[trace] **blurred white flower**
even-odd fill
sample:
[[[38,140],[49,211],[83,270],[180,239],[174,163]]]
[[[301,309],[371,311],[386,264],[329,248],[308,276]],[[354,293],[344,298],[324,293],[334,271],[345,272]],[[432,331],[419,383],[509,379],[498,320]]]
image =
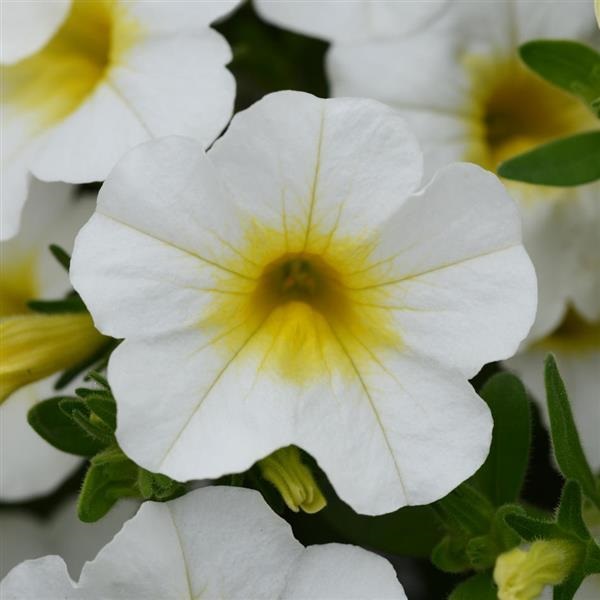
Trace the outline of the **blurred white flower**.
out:
[[[120,157],[132,146],[155,137],[176,133],[193,137],[206,146],[219,134],[231,116],[235,89],[234,79],[225,67],[232,55],[225,39],[209,27],[211,22],[237,5],[239,0],[198,2],[73,0],[69,2],[32,2],[10,1],[2,2],[2,123],[2,199],[0,240],[12,237],[18,230],[21,210],[26,198],[30,172],[44,180],[76,183],[103,180]]]
[[[23,563],[11,571],[0,585],[0,594],[4,600],[43,598],[50,600],[82,598],[130,599],[135,598],[180,599],[184,598],[273,599],[337,598],[341,600],[371,598],[405,600],[405,596],[392,567],[386,560],[357,547],[337,544],[328,544],[306,548],[293,538],[289,525],[271,511],[257,492],[238,488],[211,487],[195,491],[165,504],[147,502],[93,561],[85,564],[77,584],[71,580],[61,558],[53,556]]]
[[[296,32],[324,39],[332,42],[343,43],[390,37],[412,33],[417,29],[428,25],[440,15],[448,0],[355,0],[343,2],[336,0],[296,0],[292,1],[272,0],[254,0],[254,5],[258,13],[264,20]]]
[[[361,513],[385,513],[406,504],[428,503],[446,494],[478,468],[489,450],[491,422],[489,412],[467,381],[488,361],[511,356],[531,325],[536,301],[534,271],[521,243],[518,212],[496,177],[475,166],[456,164],[443,170],[420,192],[421,152],[398,113],[374,101],[351,99],[322,100],[299,92],[282,92],[268,96],[234,118],[227,132],[206,155],[194,141],[173,137],[139,146],[120,162],[101,190],[97,212],[76,240],[71,276],[102,332],[126,339],[112,355],[108,374],[118,405],[117,438],[124,451],[145,468],[179,479],[210,478],[244,470],[278,448],[295,443],[316,457],[341,497]]]
[[[61,555],[72,577],[77,578],[84,563],[88,560],[92,560],[104,545],[110,542],[126,520],[134,515],[138,506],[137,502],[127,499],[121,499],[104,518],[94,523],[85,523],[79,520],[77,514],[77,497],[69,497],[46,519],[42,520],[23,510],[16,510],[12,508],[0,510],[0,536],[2,540],[2,551],[0,555],[0,580],[4,577],[11,569],[23,561],[51,554]]]
[[[33,298],[55,299],[69,290],[70,286],[67,274],[48,251],[48,245],[54,242],[70,253],[77,232],[93,212],[95,205],[89,198],[76,201],[72,196],[72,186],[58,183],[44,183],[33,180],[23,217],[23,226],[19,235],[11,240],[0,243],[0,323],[7,318],[29,313],[25,302]],[[36,434],[26,421],[27,410],[40,400],[56,394],[52,388],[54,376],[22,388],[11,394],[4,403],[0,402],[0,500],[15,501],[49,493],[61,483],[80,463],[81,459],[56,450]],[[2,349],[3,368],[9,361],[7,345],[3,338]]]
[[[550,85],[524,67],[517,55],[518,46],[528,40],[544,38],[574,39],[597,45],[600,41],[591,2],[530,2],[525,0],[486,2],[455,1],[428,30],[406,37],[351,44],[334,44],[328,56],[328,70],[334,96],[370,96],[398,108],[412,125],[424,147],[426,172],[430,173],[455,160],[470,160],[492,170],[502,161],[555,138],[600,126],[592,114],[576,99]],[[567,371],[582,357],[576,368],[582,382],[567,381],[592,462],[600,464],[598,433],[600,427],[599,372],[596,367],[600,353],[600,243],[600,182],[574,188],[553,188],[506,181],[507,188],[519,204],[523,220],[523,240],[537,271],[539,296],[537,317],[525,347],[538,342],[521,361],[537,367],[536,376],[525,376],[516,359],[512,364],[537,392],[543,374],[540,348],[562,354],[565,342],[570,346]],[[590,329],[573,338],[566,320],[574,311],[582,324],[588,323]],[[577,346],[578,338],[595,341]]]

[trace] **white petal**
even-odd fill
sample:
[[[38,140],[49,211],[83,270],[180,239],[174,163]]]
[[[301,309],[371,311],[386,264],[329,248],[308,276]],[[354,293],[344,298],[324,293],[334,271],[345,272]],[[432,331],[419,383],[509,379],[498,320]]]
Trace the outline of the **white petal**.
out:
[[[93,561],[85,565],[75,591],[62,561],[55,556],[24,563],[12,571],[2,583],[2,598],[48,598],[52,600],[77,598],[109,598],[113,600],[137,598],[229,598],[233,600],[285,598],[299,598],[303,591],[317,588],[328,597],[341,598],[360,589],[368,591],[369,597],[403,599],[402,587],[393,577],[393,569],[384,560],[361,549],[344,547],[334,544],[306,551],[292,536],[290,526],[270,510],[256,491],[216,487],[197,490],[166,504],[147,502]],[[352,570],[356,588],[350,590],[351,579],[339,579]],[[324,570],[325,563],[335,574],[338,580],[332,581]]]
[[[402,505],[426,503],[442,496],[475,471],[487,455],[492,425],[487,408],[461,376],[428,363],[402,357],[400,352],[376,353],[371,349],[351,353],[331,340],[324,346],[325,376],[298,383],[287,381],[267,367],[276,322],[263,334],[260,330],[227,353],[214,348],[198,330],[180,336],[121,344],[111,357],[108,374],[119,403],[118,441],[126,453],[143,466],[181,480],[219,476],[248,469],[253,462],[278,448],[294,442],[309,451],[321,464],[341,497],[359,511],[373,515],[388,512]],[[339,363],[354,370],[350,376],[338,367]]]
[[[8,164],[3,161],[2,166],[0,189],[0,194],[2,198],[2,202],[0,202],[0,241],[8,240],[16,235],[19,230],[22,210],[27,198],[30,177],[27,166],[26,160],[22,158],[12,161]]]
[[[4,64],[12,64],[36,52],[46,44],[58,29],[66,17],[71,5],[71,0],[55,0],[48,2],[22,0],[20,1],[4,1],[2,5],[0,62]]]
[[[284,221],[290,229],[299,228],[300,234],[289,241],[290,249],[314,246],[311,250],[318,252],[320,241],[314,239],[315,233],[322,232],[321,241],[333,231],[336,238],[361,236],[388,217],[420,182],[422,161],[416,140],[396,112],[376,102],[359,99],[343,99],[323,100],[300,92],[280,92],[268,96],[234,117],[226,134],[216,142],[209,154],[236,203],[250,213],[263,225],[281,230]]]
[[[455,164],[442,169],[424,190],[408,199],[382,230],[376,256],[381,260],[382,279],[387,281],[389,300],[382,302],[382,309],[392,313],[405,345],[422,355],[431,356],[441,363],[458,369],[471,377],[487,362],[512,356],[528,332],[536,311],[536,281],[533,267],[521,244],[520,218],[516,207],[497,178],[475,165]]]
[[[574,600],[591,600],[600,596],[600,575],[588,575],[582,583],[580,587],[574,595]]]
[[[48,183],[33,179],[23,213],[21,230],[19,235],[0,245],[0,266],[3,276],[3,285],[7,285],[12,274],[18,278],[25,268],[32,268],[34,294],[36,298],[56,299],[67,292],[70,288],[68,276],[63,267],[59,265],[48,250],[49,244],[57,244],[70,254],[76,234],[93,212],[95,207],[94,199],[89,196],[75,199],[73,186],[60,183]]]
[[[198,143],[188,139],[172,137],[139,146],[128,154],[115,169],[100,191],[97,213],[83,229],[77,239],[71,267],[71,280],[92,311],[97,327],[105,333],[119,337],[146,335],[177,329],[197,323],[205,307],[219,292],[219,279],[224,271],[217,263],[232,252],[221,240],[236,243],[243,234],[239,229],[233,208],[224,196],[211,164]],[[123,265],[122,257],[127,256],[127,266]]]
[[[30,426],[27,421],[27,411],[40,400],[55,394],[52,388],[53,378],[24,387],[13,394],[0,406],[1,451],[0,456],[0,500],[14,502],[48,494],[55,490],[81,463],[81,458],[57,450],[40,437]]]
[[[169,135],[184,135],[198,140],[207,148],[221,132],[231,117],[235,92],[235,82],[233,76],[224,66],[231,60],[231,50],[224,37],[208,28],[193,36],[148,37],[129,51],[123,65],[117,65],[109,75],[110,83],[154,138]],[[186,3],[192,6],[203,6],[203,3]],[[168,5],[170,15],[177,9]],[[157,3],[144,3],[152,7]]]
[[[525,0],[518,0],[515,4],[516,13],[515,18],[519,43],[536,39],[573,39],[591,42],[596,38],[597,43],[597,31],[594,25],[594,11],[592,2],[564,2],[564,0],[550,0],[542,3]]]
[[[38,148],[30,163],[31,170],[38,178],[48,181],[60,180],[72,183],[78,183],[103,180],[119,158],[134,146],[151,138],[152,134],[138,118],[133,110],[116,90],[107,85],[99,85],[77,110],[41,137]]]
[[[399,2],[391,2],[383,0],[357,0],[350,2],[340,2],[336,0],[321,0],[317,2],[310,0],[283,1],[279,0],[255,0],[254,5],[257,11],[262,18],[279,26],[334,42],[347,42],[406,34],[426,25],[438,16],[447,0],[435,0],[427,1],[411,0]]]
[[[377,600],[405,600],[406,596],[399,585],[393,568],[387,561],[358,547],[339,544],[327,544],[307,548],[298,561],[288,581],[282,597],[291,600],[301,600],[323,598],[330,600],[363,600],[369,598],[377,598]]]
[[[600,383],[600,351],[592,350],[585,352],[563,352],[549,348],[527,350],[506,362],[507,366],[516,372],[537,401],[546,424],[549,424],[546,405],[546,395],[544,385],[544,358],[548,352],[554,351],[558,367],[569,397],[573,414],[586,456],[594,471],[600,471],[600,437],[597,433],[600,429],[600,402],[598,398],[598,391]]]
[[[241,0],[203,0],[199,2],[191,2],[187,0],[168,0],[148,2],[147,0],[128,0],[127,5],[127,10],[145,32],[153,34],[173,34],[199,32],[215,21],[233,11],[240,4]]]
[[[24,562],[15,567],[0,583],[0,597],[4,600],[42,599],[49,600],[73,600],[77,597],[73,582],[70,580],[64,560],[57,556],[48,556]]]

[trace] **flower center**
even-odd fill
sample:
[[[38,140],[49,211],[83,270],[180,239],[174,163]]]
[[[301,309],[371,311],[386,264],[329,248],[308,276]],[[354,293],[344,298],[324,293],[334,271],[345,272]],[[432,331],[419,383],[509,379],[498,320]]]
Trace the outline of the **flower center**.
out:
[[[475,125],[475,143],[469,154],[468,159],[494,171],[501,162],[549,141],[597,126],[593,116],[580,102],[568,94],[546,82],[530,71],[517,59],[501,62],[470,58],[467,62],[474,86],[477,117]]]
[[[290,302],[303,302],[324,316],[332,316],[335,311],[338,315],[346,309],[348,304],[339,276],[320,256],[309,253],[294,253],[285,255],[267,265],[260,278],[255,293],[255,302],[263,311],[270,312],[277,307]]]
[[[600,350],[600,322],[589,322],[582,318],[572,307],[568,311],[560,325],[547,337],[539,341],[536,345],[540,348],[554,351],[558,350],[564,352],[582,352]]]
[[[112,0],[75,0],[67,18],[50,42],[37,53],[13,65],[2,68],[3,101],[24,112],[35,113],[39,126],[47,126],[58,122],[74,111],[105,77],[110,67],[133,41],[136,34],[136,26],[123,13],[123,9]]]

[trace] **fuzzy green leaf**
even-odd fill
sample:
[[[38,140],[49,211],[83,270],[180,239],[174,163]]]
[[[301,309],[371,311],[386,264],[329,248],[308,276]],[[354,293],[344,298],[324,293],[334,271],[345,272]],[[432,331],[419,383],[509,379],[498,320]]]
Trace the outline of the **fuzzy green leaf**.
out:
[[[574,480],[581,486],[582,492],[600,508],[600,492],[596,481],[583,451],[564,384],[560,376],[554,357],[550,354],[545,360],[545,383],[552,441],[556,460],[565,478]]]
[[[65,399],[60,397],[56,397],[41,401],[29,410],[27,418],[30,425],[40,436],[57,449],[71,454],[90,457],[103,450],[104,445],[94,438],[88,435],[61,409],[60,405]]]
[[[531,417],[529,401],[525,389],[518,378],[508,373],[498,373],[490,378],[482,388],[480,394],[490,408],[494,422],[492,442],[489,454],[484,464],[475,475],[472,481],[492,502],[496,507],[515,501],[519,495],[527,467],[531,438]]]
[[[590,131],[550,142],[502,163],[498,169],[498,174],[504,178],[535,184],[553,186],[577,186],[600,179],[600,131]]]

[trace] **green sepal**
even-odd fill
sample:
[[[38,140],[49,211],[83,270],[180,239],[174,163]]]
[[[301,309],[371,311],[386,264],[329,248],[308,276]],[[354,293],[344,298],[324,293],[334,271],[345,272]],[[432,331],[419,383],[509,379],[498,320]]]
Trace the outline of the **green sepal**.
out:
[[[186,489],[185,485],[171,479],[167,475],[152,473],[142,468],[138,468],[137,481],[137,486],[142,497],[147,500],[154,500],[158,501],[172,499],[185,493]]]
[[[105,423],[109,431],[114,432],[116,429],[116,404],[113,398],[98,394],[94,394],[87,397],[86,400],[87,405],[92,412]]]
[[[476,574],[459,584],[451,593],[448,600],[497,600],[497,588],[493,580],[492,574],[489,571]]]
[[[562,473],[566,479],[572,479],[578,482],[584,494],[600,508],[600,489],[583,451],[572,413],[567,393],[556,364],[555,358],[549,354],[545,362],[545,383],[551,435],[555,457]]]
[[[59,246],[55,244],[51,244],[49,247],[50,252],[55,259],[65,270],[68,274],[70,267],[71,257],[64,249]]]
[[[46,314],[83,313],[87,312],[87,308],[81,299],[78,294],[72,294],[63,299],[57,300],[42,300],[34,299],[27,301],[27,307],[36,312]]]
[[[550,142],[506,161],[499,166],[498,173],[501,177],[533,184],[564,187],[576,186],[595,181],[600,179],[600,131],[589,131]]]
[[[552,521],[538,519],[523,515],[508,515],[505,520],[524,540],[532,542],[538,539],[564,539],[576,545],[577,549],[578,561],[576,567],[562,583],[554,588],[554,600],[571,600],[585,577],[592,574],[600,573],[600,548],[587,528],[581,515],[583,502],[579,484],[574,480],[566,482],[562,492],[556,518]]]
[[[523,44],[519,50],[521,58],[527,66],[547,81],[556,86],[577,97],[586,104],[591,106],[600,94],[600,54],[592,48],[577,42],[566,40],[535,40]],[[600,113],[596,114],[600,117]]]
[[[116,447],[112,447],[94,457],[86,474],[79,496],[77,509],[80,520],[86,522],[95,522],[104,516],[121,497],[137,497],[139,493],[137,486],[137,475],[138,467],[130,460]]]
[[[90,436],[82,430],[66,412],[61,409],[60,404],[66,399],[61,397],[54,397],[38,403],[29,410],[27,417],[29,424],[47,442],[59,450],[72,454],[89,457],[99,452],[104,448],[104,444],[94,437]]]
[[[524,386],[517,377],[508,373],[499,373],[492,376],[484,385],[478,394],[487,402],[493,417],[494,425],[490,450],[486,461],[473,477],[471,482],[486,495],[496,507],[507,503],[514,502],[518,497],[523,483],[528,463],[531,438],[531,413],[530,404]]]
[[[471,564],[466,554],[466,547],[468,543],[466,536],[447,535],[434,547],[430,558],[432,563],[439,569],[444,572],[451,573],[461,573],[471,569]]]
[[[103,363],[121,341],[107,337],[107,343],[101,347],[96,353],[69,369],[65,370],[54,384],[54,389],[59,390],[65,387],[86,370],[95,365],[97,370],[99,368],[98,364]]]

